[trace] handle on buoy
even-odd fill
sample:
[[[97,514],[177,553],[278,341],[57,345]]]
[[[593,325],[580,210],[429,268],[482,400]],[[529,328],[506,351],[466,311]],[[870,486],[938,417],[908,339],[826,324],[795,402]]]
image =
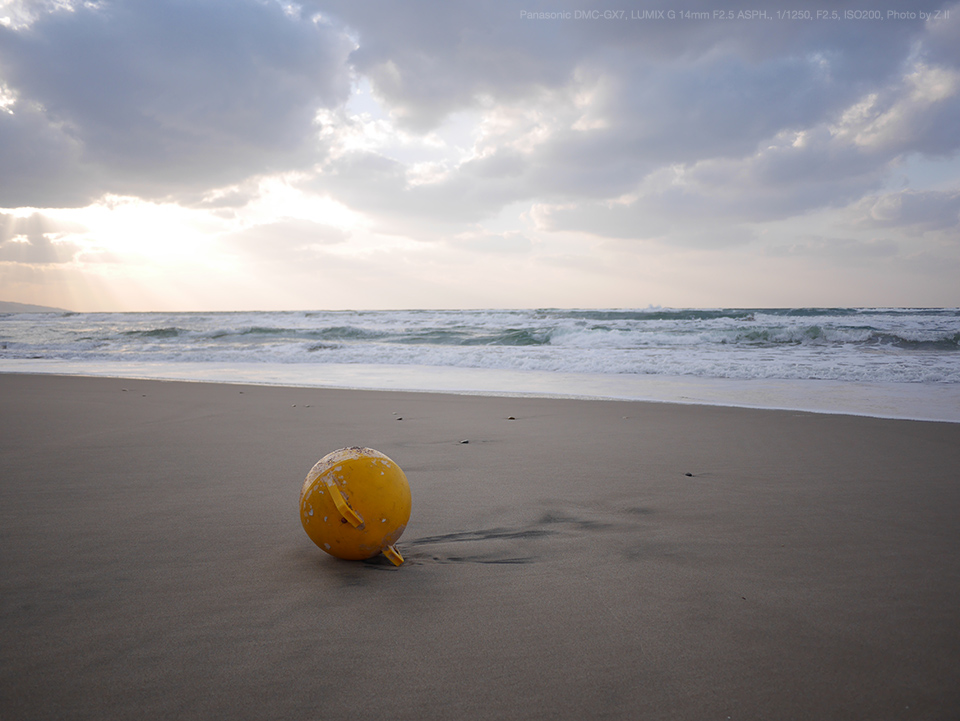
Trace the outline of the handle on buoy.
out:
[[[382,553],[396,566],[400,566],[404,563],[404,559],[394,545],[390,545],[383,549]]]
[[[346,500],[343,496],[338,486],[330,483],[327,487],[341,516],[354,527],[359,529],[363,527],[364,523],[363,519],[353,508],[349,506]]]

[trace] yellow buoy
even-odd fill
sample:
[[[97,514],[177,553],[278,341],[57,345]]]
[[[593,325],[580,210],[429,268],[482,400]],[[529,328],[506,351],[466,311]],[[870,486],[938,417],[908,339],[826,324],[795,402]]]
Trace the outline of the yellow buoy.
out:
[[[405,474],[396,463],[382,453],[368,448],[353,447],[338,450],[328,454],[317,462],[306,477],[300,495],[300,514],[302,524],[307,534],[319,548],[337,557],[352,560],[360,560],[370,558],[382,552],[397,567],[404,561],[394,545],[405,529],[411,510],[411,494]]]

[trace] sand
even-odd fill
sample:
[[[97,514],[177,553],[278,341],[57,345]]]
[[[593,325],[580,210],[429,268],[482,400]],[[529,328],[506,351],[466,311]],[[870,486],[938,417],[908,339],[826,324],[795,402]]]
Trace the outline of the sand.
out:
[[[954,719],[960,706],[960,424],[667,404],[355,391],[0,374],[0,719]],[[406,470],[413,494],[412,519],[398,545],[408,563],[338,561],[315,548],[299,525],[298,494],[307,471],[327,451],[362,444],[387,453]]]

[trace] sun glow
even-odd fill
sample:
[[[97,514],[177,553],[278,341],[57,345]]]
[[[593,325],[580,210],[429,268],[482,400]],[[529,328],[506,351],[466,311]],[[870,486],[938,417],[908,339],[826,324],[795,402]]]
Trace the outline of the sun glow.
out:
[[[219,224],[209,214],[172,204],[152,202],[130,197],[107,196],[96,203],[80,210],[44,210],[48,216],[81,224],[90,230],[80,236],[87,246],[133,261],[138,259],[144,262],[168,262],[196,256],[208,241],[208,234]]]
[[[269,223],[281,218],[293,218],[305,220],[346,230],[366,226],[367,222],[364,217],[332,199],[311,194],[297,187],[295,183],[308,179],[304,174],[269,177],[260,181],[257,197],[245,206],[236,212],[236,222],[243,227]]]

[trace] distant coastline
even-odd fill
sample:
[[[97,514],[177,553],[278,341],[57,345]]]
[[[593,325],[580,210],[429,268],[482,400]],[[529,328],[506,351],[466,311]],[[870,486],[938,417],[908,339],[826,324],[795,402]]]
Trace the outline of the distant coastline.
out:
[[[32,313],[55,312],[72,312],[66,309],[54,307],[5,301],[0,301],[0,313]]]

